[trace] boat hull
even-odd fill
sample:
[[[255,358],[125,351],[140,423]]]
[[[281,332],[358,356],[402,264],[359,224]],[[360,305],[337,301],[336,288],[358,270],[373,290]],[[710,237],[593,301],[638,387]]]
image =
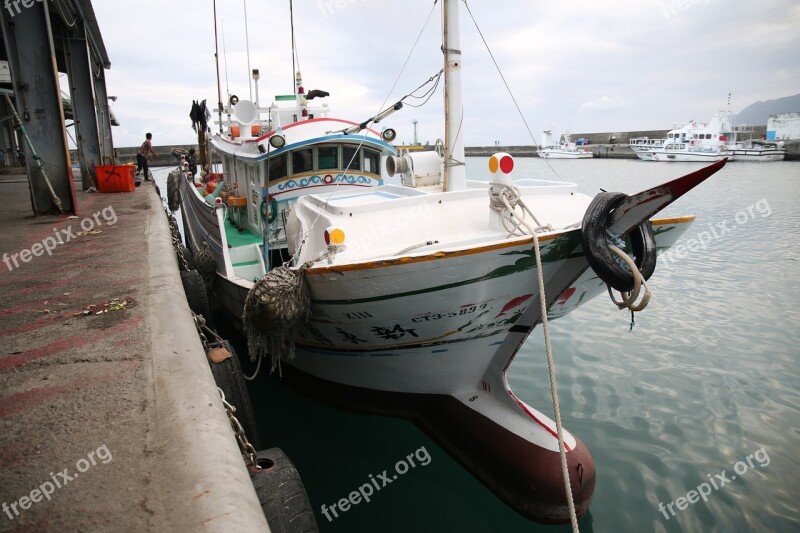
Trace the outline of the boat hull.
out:
[[[781,161],[785,159],[786,150],[781,149],[767,149],[763,150],[755,149],[732,149],[731,154],[734,161],[761,161],[765,162],[772,161]]]
[[[710,163],[731,157],[728,153],[716,151],[691,151],[669,150],[650,150],[649,155],[653,158],[647,159],[638,153],[642,159],[663,162],[691,162]]]
[[[462,402],[452,396],[444,395],[390,393],[343,385],[323,380],[289,365],[284,365],[282,380],[307,395],[321,401],[357,412],[405,418],[411,421],[432,438],[446,451],[507,504],[528,518],[545,523],[563,523],[569,520],[559,453],[537,446],[469,407],[470,401]],[[577,515],[582,516],[588,509],[595,486],[595,467],[588,449],[579,439],[574,439],[574,445],[567,455],[572,493]]]
[[[537,151],[539,157],[547,159],[588,159],[593,158],[592,152],[586,151],[551,150],[545,149]]]

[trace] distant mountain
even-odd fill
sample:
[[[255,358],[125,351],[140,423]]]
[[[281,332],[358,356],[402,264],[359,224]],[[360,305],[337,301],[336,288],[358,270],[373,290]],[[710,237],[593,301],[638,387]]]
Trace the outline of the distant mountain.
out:
[[[794,95],[766,101],[759,101],[744,108],[741,112],[736,115],[735,120],[735,124],[746,124],[755,126],[762,125],[766,125],[770,114],[796,112],[800,112],[800,94]]]

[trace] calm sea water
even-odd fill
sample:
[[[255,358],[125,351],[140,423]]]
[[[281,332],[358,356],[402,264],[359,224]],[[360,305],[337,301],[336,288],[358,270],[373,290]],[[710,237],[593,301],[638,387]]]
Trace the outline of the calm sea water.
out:
[[[733,163],[666,210],[665,215],[696,214],[697,220],[682,242],[693,236],[711,242],[687,256],[662,259],[650,284],[655,296],[646,310],[638,314],[635,328],[629,333],[630,315],[619,311],[603,296],[551,324],[562,414],[565,426],[586,443],[597,465],[597,485],[591,510],[580,522],[581,531],[800,531],[800,242],[800,162],[777,163]],[[545,526],[530,522],[506,506],[409,421],[355,414],[301,396],[273,378],[261,376],[250,388],[264,446],[281,446],[300,469],[322,532],[425,531],[458,532],[568,532],[569,526]],[[515,176],[575,181],[590,196],[602,189],[633,193],[698,168],[695,164],[661,164],[627,160],[549,161],[517,158]],[[546,413],[552,413],[541,330],[530,336],[508,373],[515,394]],[[334,503],[423,446],[430,457],[429,465],[416,467],[363,502],[328,522],[320,507]],[[470,158],[467,175],[477,180],[485,175],[486,158]],[[672,503],[708,482],[706,501]]]

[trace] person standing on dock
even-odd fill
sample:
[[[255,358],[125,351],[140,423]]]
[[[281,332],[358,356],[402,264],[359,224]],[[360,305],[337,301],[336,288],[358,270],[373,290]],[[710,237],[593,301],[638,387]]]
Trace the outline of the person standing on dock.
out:
[[[148,132],[146,135],[146,139],[142,144],[136,157],[137,163],[137,174],[143,170],[143,175],[145,180],[150,180],[149,176],[148,161],[149,158],[158,156],[152,148],[152,134]]]

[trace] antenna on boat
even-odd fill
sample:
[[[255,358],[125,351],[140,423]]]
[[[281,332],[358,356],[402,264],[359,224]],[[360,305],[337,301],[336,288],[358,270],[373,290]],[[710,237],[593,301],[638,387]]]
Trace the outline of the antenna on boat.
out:
[[[292,84],[293,90],[296,95],[297,89],[297,71],[299,68],[299,60],[297,56],[295,34],[294,30],[293,7],[293,0],[289,0],[290,8],[290,18],[291,38],[292,60],[293,67]]]
[[[214,27],[215,37],[215,53],[216,71],[218,91],[218,102],[219,124],[220,132],[222,132],[222,107],[221,88],[219,68],[219,59],[217,21],[216,0],[213,0]]]
[[[243,0],[244,8],[244,20],[246,40],[247,62],[248,68],[248,72],[247,76],[250,94],[250,100],[253,101],[253,91],[252,82],[250,77],[251,69],[250,59],[249,40],[249,36],[247,18],[247,13],[246,0]]]
[[[228,77],[227,60],[226,46],[224,24],[224,18],[221,22],[222,30],[223,51],[224,65],[225,74],[226,82],[226,94],[230,97],[229,81]]]

